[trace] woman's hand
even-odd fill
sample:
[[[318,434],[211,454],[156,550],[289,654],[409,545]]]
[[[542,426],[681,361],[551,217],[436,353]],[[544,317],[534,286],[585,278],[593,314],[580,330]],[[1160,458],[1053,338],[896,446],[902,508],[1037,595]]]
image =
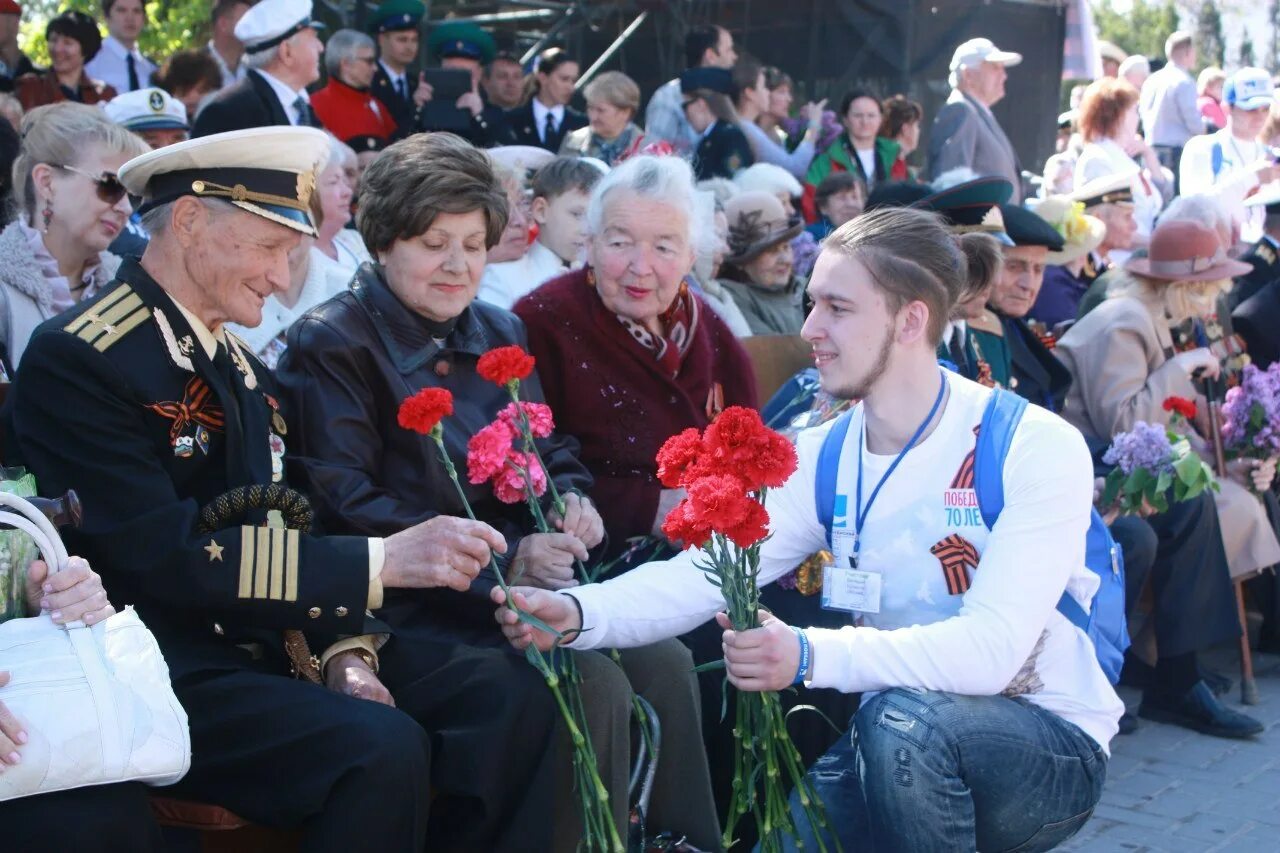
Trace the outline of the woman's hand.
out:
[[[356,698],[368,700],[395,707],[394,699],[364,658],[357,654],[343,651],[328,661],[325,672],[325,684],[330,690]]]
[[[117,612],[108,600],[99,575],[92,571],[87,561],[79,557],[72,557],[63,571],[50,574],[46,562],[38,560],[32,562],[27,571],[26,595],[27,609],[31,615],[47,610],[56,624],[65,624],[79,620],[88,625],[97,624]]]
[[[1277,468],[1277,461],[1275,457],[1265,460],[1245,458],[1233,460],[1227,464],[1227,472],[1230,477],[1242,485],[1258,493],[1267,492],[1274,480]]]
[[[810,102],[801,107],[799,114],[802,119],[807,123],[809,128],[816,130],[820,127],[823,112],[827,104],[827,100],[824,99],[818,102]]]
[[[1179,353],[1173,357],[1172,361],[1192,379],[1206,378],[1216,379],[1220,374],[1221,366],[1217,357],[1206,347],[1199,348]]]
[[[590,500],[575,493],[564,494],[565,514],[563,520],[554,510],[548,514],[548,519],[558,530],[575,536],[589,549],[596,547],[604,539],[604,527],[602,518]]]
[[[412,97],[415,107],[420,108],[433,98],[433,88],[430,84],[426,82],[425,73],[420,72],[419,80]]]
[[[28,736],[20,722],[6,707],[0,700],[0,774],[7,766],[20,764],[19,748],[28,742]],[[4,695],[2,689],[8,684],[10,677],[8,672],[0,671],[0,695]]]
[[[538,533],[523,537],[517,549],[510,575],[510,583],[521,583],[547,590],[558,590],[574,587],[578,583],[574,576],[574,559],[586,560],[588,556],[586,546],[575,536],[568,533]]]

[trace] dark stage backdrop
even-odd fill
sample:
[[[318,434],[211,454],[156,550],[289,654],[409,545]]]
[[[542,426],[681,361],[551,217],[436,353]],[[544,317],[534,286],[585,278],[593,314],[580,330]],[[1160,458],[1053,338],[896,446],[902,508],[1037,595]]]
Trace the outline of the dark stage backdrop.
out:
[[[971,37],[986,36],[1001,48],[1023,53],[1024,63],[1010,70],[1006,97],[993,110],[1016,147],[1024,168],[1037,173],[1054,148],[1066,12],[1059,0],[933,0],[709,0],[677,2],[643,4],[654,8],[653,14],[606,66],[632,75],[646,94],[678,73],[683,64],[681,34],[686,24],[711,21],[732,29],[740,45],[764,62],[784,69],[797,81],[797,100],[826,97],[834,109],[846,90],[865,86],[882,95],[904,93],[924,105],[926,118],[917,164],[927,148],[929,123],[949,95],[948,66],[954,47]],[[567,41],[590,63],[630,20],[619,14],[593,31],[585,28],[572,34]]]

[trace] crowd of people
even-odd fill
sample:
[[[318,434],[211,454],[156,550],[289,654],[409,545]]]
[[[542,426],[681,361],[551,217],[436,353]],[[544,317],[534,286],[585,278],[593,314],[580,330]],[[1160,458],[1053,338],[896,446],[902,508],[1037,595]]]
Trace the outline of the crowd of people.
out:
[[[946,103],[932,116],[908,96],[860,89],[800,105],[795,80],[743,52],[725,27],[696,25],[684,37],[685,71],[648,94],[620,70],[580,82],[581,58],[550,46],[528,67],[475,24],[441,20],[426,27],[433,67],[417,68],[425,10],[419,0],[385,0],[364,31],[323,32],[308,0],[214,0],[207,43],[154,62],[137,49],[146,18],[142,0],[103,0],[102,19],[67,10],[47,23],[50,69],[38,69],[17,49],[17,2],[0,0],[0,363],[6,382],[2,461],[34,473],[42,494],[79,493],[85,521],[64,536],[77,561],[48,584],[42,562],[28,571],[27,612],[95,625],[130,604],[158,639],[191,729],[191,771],[160,795],[222,807],[257,825],[299,830],[303,850],[573,850],[581,836],[570,743],[551,693],[518,649],[564,643],[578,661],[585,717],[618,829],[683,850],[720,850],[722,806],[735,782],[719,674],[694,668],[724,656],[729,680],[742,691],[788,688],[849,723],[837,740],[811,717],[792,724],[830,819],[826,832],[850,850],[1052,849],[1086,824],[1101,794],[1112,740],[1148,718],[1224,738],[1257,737],[1264,725],[1224,700],[1232,680],[1202,666],[1201,653],[1242,637],[1235,584],[1244,583],[1263,647],[1280,644],[1276,458],[1231,460],[1210,493],[1129,515],[1102,500],[1108,446],[1140,421],[1176,429],[1211,463],[1218,434],[1205,401],[1280,354],[1280,106],[1267,70],[1200,73],[1190,34],[1171,33],[1162,63],[1103,45],[1105,75],[1074,92],[1055,152],[1033,178],[992,110],[1023,57],[978,37],[954,48]],[[663,520],[687,495],[659,475],[658,448],[735,406],[753,409],[795,441],[800,468],[767,498],[772,534],[761,550],[762,627],[734,632],[688,544],[669,540]],[[537,359],[521,396],[555,415],[537,444],[546,477],[566,499],[548,531],[485,483],[451,481],[468,463],[469,444],[512,400],[477,368],[484,353],[511,344]],[[165,846],[141,785],[122,782],[0,802],[0,826],[15,849],[160,850]],[[1061,602],[1087,612],[1101,584],[1084,547],[1095,510],[1117,545],[1133,642],[1120,677],[1143,691],[1134,714],[1123,706],[1088,634]],[[975,510],[975,454],[987,410],[1004,398],[1029,402],[1007,446],[998,523]],[[267,506],[252,506],[208,533],[200,511],[231,489],[275,482],[306,495],[314,526],[283,531]],[[633,695],[661,721],[662,747],[642,805],[633,801]],[[802,337],[814,360],[777,390],[756,383],[768,336]],[[400,401],[428,387],[453,392],[438,445],[397,421]],[[23,766],[28,726],[6,713],[0,672],[0,774]],[[859,589],[854,605],[829,604],[834,582]],[[1197,417],[1175,419],[1169,399],[1200,401]],[[511,601],[487,570],[491,554],[512,584]],[[302,660],[281,633],[306,632]]]

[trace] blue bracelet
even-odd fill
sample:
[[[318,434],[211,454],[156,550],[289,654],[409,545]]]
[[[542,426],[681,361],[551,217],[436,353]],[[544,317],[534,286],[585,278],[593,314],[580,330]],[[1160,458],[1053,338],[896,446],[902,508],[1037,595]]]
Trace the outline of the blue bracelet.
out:
[[[797,672],[793,680],[792,685],[799,685],[803,683],[811,662],[811,647],[810,642],[805,632],[801,629],[793,626],[792,629],[795,633],[800,643],[800,657]]]

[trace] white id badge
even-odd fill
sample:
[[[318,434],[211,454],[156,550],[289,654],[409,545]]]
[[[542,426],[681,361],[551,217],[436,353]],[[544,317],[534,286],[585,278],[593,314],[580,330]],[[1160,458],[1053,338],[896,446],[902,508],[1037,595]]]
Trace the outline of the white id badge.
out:
[[[878,614],[880,610],[882,577],[879,573],[859,570],[840,566],[825,565],[823,571],[822,606],[826,609],[874,614]]]
[[[856,549],[857,536],[854,530],[850,528],[833,528],[832,533],[832,552],[835,559],[835,566],[845,568],[852,568],[854,564],[853,560]]]

